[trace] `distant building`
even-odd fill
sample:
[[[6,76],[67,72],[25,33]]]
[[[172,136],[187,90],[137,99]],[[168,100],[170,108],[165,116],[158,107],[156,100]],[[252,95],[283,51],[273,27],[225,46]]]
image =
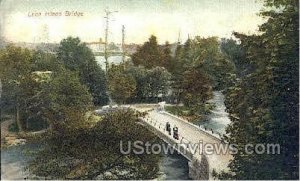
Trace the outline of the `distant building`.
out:
[[[102,52],[102,54],[105,50],[105,41],[104,43],[100,37],[100,39],[99,41],[91,42],[86,42],[86,45],[94,52]],[[123,52],[121,44],[116,44],[112,42],[108,44],[107,49],[108,47],[108,52],[121,53]],[[131,55],[136,52],[139,46],[138,44],[126,44],[125,46],[124,44],[125,51],[127,55]]]
[[[105,50],[105,42],[103,42],[101,38],[100,38],[98,42],[86,42],[86,45],[94,52],[104,52]]]

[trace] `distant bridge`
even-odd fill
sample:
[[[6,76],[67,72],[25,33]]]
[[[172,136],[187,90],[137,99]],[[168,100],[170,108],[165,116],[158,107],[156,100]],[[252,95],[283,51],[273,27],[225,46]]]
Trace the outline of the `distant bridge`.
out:
[[[141,112],[148,112],[147,116],[141,119],[144,126],[150,130],[163,140],[163,141],[172,146],[189,161],[189,177],[196,180],[202,180],[213,179],[212,175],[213,171],[219,172],[223,170],[228,172],[228,164],[232,156],[229,152],[218,154],[214,151],[212,154],[200,153],[200,148],[192,150],[191,146],[199,144],[200,140],[204,146],[207,143],[226,146],[221,140],[219,135],[213,133],[190,123],[187,121],[182,119],[163,111],[157,111],[157,106],[154,105],[150,106],[137,105],[133,108]],[[177,140],[172,137],[168,133],[165,128],[167,122],[169,122],[172,127],[177,126],[179,131],[179,139]]]

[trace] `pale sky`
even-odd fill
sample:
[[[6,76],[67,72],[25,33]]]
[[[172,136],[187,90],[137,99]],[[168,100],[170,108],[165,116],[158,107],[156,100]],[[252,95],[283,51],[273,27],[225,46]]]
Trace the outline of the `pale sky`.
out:
[[[144,43],[152,33],[157,36],[160,44],[166,41],[173,42],[177,41],[180,31],[180,37],[182,41],[186,41],[188,34],[192,37],[197,35],[204,37],[214,36],[223,37],[231,37],[233,31],[241,32],[249,34],[255,33],[258,29],[258,26],[264,22],[262,18],[257,15],[262,8],[262,2],[259,0],[1,0],[0,13],[1,17],[0,24],[0,33],[6,40],[16,42],[38,42],[42,41],[57,42],[68,36],[78,36],[81,40],[86,42],[97,41],[101,36],[104,40],[105,18],[105,8],[109,8],[110,11],[119,11],[112,14],[112,20],[110,24],[109,42],[113,41],[116,43],[121,43],[121,26],[125,25],[126,43]],[[70,17],[64,16],[65,11],[73,11],[82,12],[84,16],[78,17]],[[62,16],[45,16],[45,12],[62,12]],[[38,17],[28,17],[33,13],[41,13],[42,15]]]

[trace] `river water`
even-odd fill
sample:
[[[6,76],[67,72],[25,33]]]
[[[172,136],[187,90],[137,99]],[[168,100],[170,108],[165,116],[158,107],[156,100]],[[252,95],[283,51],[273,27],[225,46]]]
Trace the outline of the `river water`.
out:
[[[41,148],[41,146],[36,144],[28,144],[24,145],[11,147],[9,148],[1,149],[1,180],[24,180],[29,174],[29,172],[24,169],[28,164],[28,163],[33,157],[32,152],[36,151]]]
[[[210,129],[214,130],[214,132],[221,133],[222,135],[226,133],[225,130],[228,125],[229,123],[230,125],[230,121],[227,111],[226,113],[226,108],[224,102],[224,96],[222,92],[220,91],[213,91],[213,98],[208,102],[216,104],[215,105],[215,108],[212,110],[210,116],[209,114],[207,118],[204,122],[203,120],[195,123],[197,124],[207,128]]]
[[[159,179],[160,180],[190,180],[189,176],[188,175],[189,169],[188,164],[188,160],[178,153],[177,152],[174,154],[168,154],[164,155],[164,156],[160,163],[160,171],[162,174],[161,178],[160,176]]]

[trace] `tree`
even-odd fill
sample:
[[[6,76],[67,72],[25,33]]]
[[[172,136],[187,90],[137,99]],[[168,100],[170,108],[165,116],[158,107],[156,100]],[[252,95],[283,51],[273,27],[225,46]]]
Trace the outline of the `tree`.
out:
[[[41,114],[49,123],[54,131],[59,131],[61,132],[70,129],[75,129],[87,125],[86,113],[91,110],[92,106],[92,97],[88,91],[87,87],[81,84],[79,79],[75,73],[65,70],[65,71],[54,74],[49,82],[50,83],[43,84],[41,90],[38,94],[37,101],[40,108]]]
[[[217,37],[202,38],[197,36],[194,40],[191,41],[190,55],[190,59],[189,66],[199,67],[208,74],[212,82],[214,90],[222,90],[226,89],[232,85],[233,85],[235,78],[234,65],[229,59],[225,57],[219,49],[220,46]]]
[[[188,74],[192,74],[196,77],[200,77],[205,76],[204,80],[205,84],[212,86],[213,90],[225,90],[234,85],[236,79],[234,65],[227,57],[223,55],[219,48],[219,42],[217,37],[202,38],[198,36],[193,39],[189,39],[182,45],[178,45],[175,54],[175,56],[172,60],[171,68],[170,68],[172,75],[172,83],[171,83],[173,90],[172,96],[174,97],[174,102],[180,103],[182,101],[190,105],[194,104],[189,103],[188,99],[183,97],[186,90],[182,88],[187,85],[188,80],[187,82],[186,78],[192,76]],[[192,101],[192,94],[187,94],[184,96],[190,95],[188,96]],[[200,96],[199,93],[194,92],[196,96]],[[189,80],[189,83],[192,84],[192,81]],[[206,96],[205,92],[203,96]],[[199,75],[195,74],[199,73]]]
[[[26,131],[44,129],[48,127],[49,125],[46,118],[41,114],[43,109],[45,109],[45,107],[41,104],[39,103],[44,102],[45,95],[39,93],[43,92],[42,91],[42,87],[44,84],[48,84],[51,78],[53,72],[51,71],[33,71],[21,82],[19,87],[22,92],[23,104],[25,105],[21,107],[20,112],[21,118],[20,118],[24,126],[26,123]]]
[[[152,68],[156,66],[161,66],[163,65],[163,61],[161,58],[161,54],[157,41],[156,37],[152,35],[149,39],[148,42],[146,42],[140,47],[136,53],[132,55],[132,60],[135,66],[142,65],[146,67],[144,68]]]
[[[183,74],[185,70],[185,62],[183,58],[184,50],[182,45],[178,44],[176,48],[175,55],[172,59],[170,69],[171,75],[171,79],[170,84],[172,88],[172,95],[171,97],[173,102],[180,103],[181,101],[181,96],[180,96],[182,92],[181,85],[183,81]]]
[[[135,78],[136,84],[136,88],[134,100],[137,102],[153,101],[157,101],[159,99],[166,97],[170,88],[170,82],[171,74],[163,67],[156,67],[148,70],[141,66],[137,67],[136,66],[132,66],[127,68],[125,72]]]
[[[299,44],[298,40],[299,36],[299,10],[298,1],[294,0],[283,1],[265,0],[265,7],[271,7],[269,11],[263,11],[261,15],[268,18],[267,22],[260,26],[261,35],[244,35],[235,32],[235,36],[240,39],[242,48],[245,50],[246,57],[246,61],[250,63],[253,68],[250,72],[239,81],[235,87],[231,88],[226,97],[226,103],[230,116],[232,122],[226,131],[229,133],[228,141],[237,145],[238,150],[244,150],[245,143],[260,144],[280,144],[280,154],[271,155],[266,153],[262,154],[247,154],[242,151],[235,155],[229,166],[232,174],[221,175],[221,177],[236,179],[298,179],[299,175],[299,134],[298,130],[299,124],[299,80],[298,76],[299,70]]]
[[[207,59],[205,59],[202,65],[202,69],[207,73],[212,81],[214,91],[215,90],[225,90],[230,87],[234,85],[236,78],[235,70],[234,65],[230,60],[221,55],[214,57],[214,59],[213,60]]]
[[[3,97],[1,97],[1,108],[4,103],[7,109],[11,104],[14,108],[16,121],[20,130],[28,129],[28,122],[35,120],[39,120],[39,122],[47,121],[52,128],[59,123],[59,129],[80,123],[79,122],[75,123],[78,119],[82,120],[87,111],[91,108],[90,95],[85,87],[81,85],[78,78],[72,73],[65,70],[63,65],[52,55],[11,46],[9,46],[1,52],[1,78],[3,82]],[[66,125],[62,125],[62,122],[67,122]],[[78,107],[82,105],[84,107]]]
[[[116,178],[111,178],[105,177],[101,179],[152,179],[156,178],[159,170],[159,165],[160,155],[154,154],[135,154],[132,151],[127,154],[121,153],[121,141],[123,145],[122,149],[126,151],[128,147],[137,141],[144,143],[148,142],[150,144],[159,143],[159,139],[152,133],[140,124],[134,111],[129,110],[118,111],[105,115],[103,119],[94,126],[89,128],[82,128],[76,132],[72,131],[63,134],[59,133],[53,134],[48,137],[46,141],[46,149],[38,153],[34,160],[30,163],[29,168],[31,172],[39,176],[44,176],[53,179],[95,179],[106,171],[119,173]],[[140,145],[145,149],[146,145]],[[120,174],[125,171],[128,174]]]
[[[162,53],[161,57],[162,61],[162,66],[166,68],[169,72],[172,68],[171,67],[172,60],[171,51],[171,46],[168,41],[167,41],[163,47],[162,48]]]
[[[206,101],[210,99],[212,96],[212,89],[210,81],[207,75],[201,70],[197,70],[196,68],[192,68],[192,69],[185,71],[183,77],[183,81],[180,88],[182,89],[181,95],[180,96],[186,106],[192,108],[192,112],[195,113],[200,111],[200,108],[204,106]]]
[[[205,72],[209,77],[213,86],[213,90],[222,90],[226,89],[234,84],[235,76],[235,70],[234,63],[219,50],[220,44],[217,37],[202,38],[197,36],[193,39],[188,39],[184,45],[178,45],[176,51],[175,56],[172,62],[171,71],[173,74],[173,87],[179,91],[178,86],[183,80],[183,73],[188,70],[192,68],[198,68]],[[180,94],[178,91],[177,96]]]
[[[147,72],[149,71],[142,66],[128,66],[126,70],[126,73],[130,75],[135,79],[136,85],[135,95],[131,97],[134,101],[139,102],[143,102],[148,101],[148,97],[150,89],[150,85],[149,80],[147,77],[148,73]]]
[[[31,68],[33,60],[32,56],[32,52],[30,50],[12,46],[7,46],[5,49],[1,50],[0,59],[0,74],[2,85],[3,91],[1,99],[1,109],[5,104],[6,109],[10,107],[14,109],[15,117],[18,126],[20,131],[23,131],[24,123],[21,122],[21,115],[20,111],[24,106],[24,99],[23,92],[20,86],[24,80],[26,80],[31,73]]]
[[[51,131],[55,131],[64,132],[70,129],[76,129],[80,127],[88,126],[86,115],[92,109],[92,98],[86,87],[80,83],[78,76],[75,73],[68,70],[63,70],[61,71],[34,71],[21,86],[26,104],[22,110],[24,122],[29,123],[32,121],[46,122],[50,127]]]
[[[148,71],[147,70],[146,80],[149,84],[149,89],[148,96],[153,99],[157,99],[160,97],[164,97],[167,95],[170,88],[170,79],[171,75],[170,74],[165,68],[161,67],[156,67],[152,69]]]
[[[125,103],[129,98],[135,94],[136,86],[136,82],[133,76],[130,75],[125,73],[122,65],[116,66],[113,65],[109,70],[108,75],[108,80],[109,84],[108,87],[111,95],[113,99],[114,100],[119,103]]]
[[[102,70],[95,60],[95,58],[91,50],[85,44],[81,42],[79,38],[69,37],[61,41],[58,51],[58,59],[63,62],[63,63],[67,69],[78,72],[80,77],[80,81],[87,86],[89,90],[93,97],[94,104],[98,105],[102,105],[107,104],[108,100],[106,80],[104,71]]]
[[[171,71],[174,75],[178,75],[182,74],[182,72],[186,71],[189,67],[194,66],[191,64],[192,60],[191,62],[193,51],[192,53],[192,48],[191,43],[192,45],[192,41],[191,39],[187,39],[187,41],[183,44],[185,45],[178,44],[176,48],[175,55],[172,62]]]
[[[235,72],[238,77],[240,77],[244,76],[250,72],[251,70],[251,65],[250,63],[246,61],[245,52],[240,44],[238,44],[236,40],[230,39],[226,39],[222,38],[221,41],[220,47],[223,54],[226,58],[226,59],[231,60],[232,64],[233,62],[235,66]]]
[[[103,105],[107,104],[108,100],[107,89],[107,82],[105,73],[94,60],[87,65],[82,68],[82,73],[80,73],[81,80],[89,89],[89,91],[93,97],[93,101],[95,105]]]
[[[189,60],[188,59],[190,65],[197,66],[201,65],[204,61],[216,61],[217,57],[221,56],[220,54],[219,47],[219,43],[217,37],[214,37],[202,38],[198,36],[194,38],[196,39],[190,40],[189,46],[189,49],[187,49]]]
[[[46,71],[59,72],[65,70],[64,64],[60,61],[58,59],[55,55],[41,51],[34,51],[33,54],[33,60],[32,71]]]

